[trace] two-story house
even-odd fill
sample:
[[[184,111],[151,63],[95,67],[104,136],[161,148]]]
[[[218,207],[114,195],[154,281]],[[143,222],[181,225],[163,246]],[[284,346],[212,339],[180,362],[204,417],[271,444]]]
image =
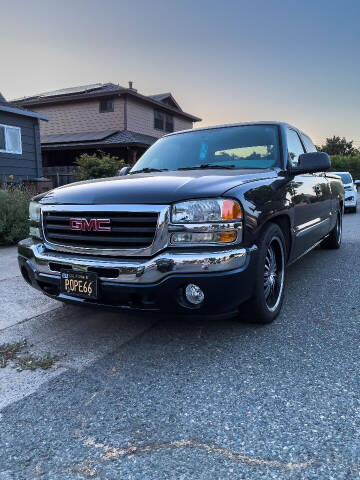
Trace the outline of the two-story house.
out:
[[[129,81],[128,89],[112,83],[90,85],[60,90],[12,101],[13,105],[24,107],[48,117],[49,121],[41,125],[41,144],[43,157],[44,175],[50,175],[54,171],[64,172],[64,167],[71,168],[81,153],[102,150],[123,159],[129,164],[133,164],[146,149],[160,137],[167,133],[192,128],[193,123],[202,119],[183,111],[170,92],[147,96],[139,93]]]

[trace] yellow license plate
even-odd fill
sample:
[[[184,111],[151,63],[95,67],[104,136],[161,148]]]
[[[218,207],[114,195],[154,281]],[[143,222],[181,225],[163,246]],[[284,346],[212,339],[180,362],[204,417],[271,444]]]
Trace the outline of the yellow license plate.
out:
[[[70,271],[61,271],[61,280],[60,289],[61,293],[75,297],[95,299],[98,297],[98,278],[97,274],[92,272]]]

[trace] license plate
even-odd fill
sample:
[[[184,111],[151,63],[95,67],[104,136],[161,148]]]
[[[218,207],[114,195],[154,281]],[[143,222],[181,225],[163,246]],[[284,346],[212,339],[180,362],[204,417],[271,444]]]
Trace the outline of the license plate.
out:
[[[76,297],[92,299],[96,299],[98,295],[98,278],[97,274],[92,272],[70,271],[61,271],[61,282],[60,289],[61,293],[72,296]]]

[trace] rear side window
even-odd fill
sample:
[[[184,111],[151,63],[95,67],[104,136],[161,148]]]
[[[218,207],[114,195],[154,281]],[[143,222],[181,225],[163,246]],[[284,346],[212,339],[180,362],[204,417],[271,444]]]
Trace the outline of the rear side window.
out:
[[[296,131],[288,128],[287,133],[287,139],[288,153],[290,157],[292,165],[297,165],[299,156],[304,153],[304,149],[301,142],[299,137]]]
[[[317,151],[315,146],[310,138],[306,135],[302,134],[301,136],[303,143],[305,146],[305,148],[308,153],[312,152],[316,152]]]

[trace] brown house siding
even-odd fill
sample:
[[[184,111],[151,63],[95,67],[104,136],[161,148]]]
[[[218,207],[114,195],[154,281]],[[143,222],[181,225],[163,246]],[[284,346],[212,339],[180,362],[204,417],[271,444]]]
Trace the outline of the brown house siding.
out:
[[[159,138],[163,136],[166,132],[161,131],[154,128],[154,107],[145,104],[131,98],[128,98],[127,103],[127,129],[131,131],[138,132]],[[192,128],[192,122],[188,120],[182,119],[174,116],[174,131]]]
[[[191,121],[177,117],[175,117],[174,120],[174,131],[178,131],[185,130],[193,128],[193,124]]]
[[[114,112],[99,113],[99,100],[93,100],[81,102],[45,106],[47,105],[37,106],[34,110],[39,113],[49,116],[50,122],[41,122],[41,135],[98,131],[112,128],[116,128],[120,130],[124,130],[124,100],[121,98],[114,98]]]

